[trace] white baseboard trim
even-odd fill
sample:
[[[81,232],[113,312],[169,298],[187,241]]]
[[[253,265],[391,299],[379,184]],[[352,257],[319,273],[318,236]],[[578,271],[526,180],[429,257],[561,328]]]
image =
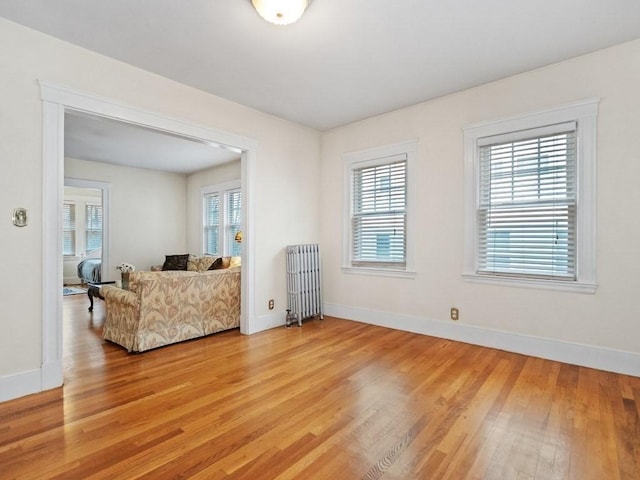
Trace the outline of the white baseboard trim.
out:
[[[250,334],[256,333],[277,327],[284,326],[286,322],[286,314],[282,312],[277,312],[258,317],[256,323],[256,328],[251,331]]]
[[[41,369],[32,370],[2,377],[0,377],[0,402],[6,401],[32,394],[59,387],[63,385],[62,366],[57,362],[44,364]]]
[[[62,362],[56,361],[44,363],[41,369],[41,391],[52,389],[62,386],[64,382],[63,373],[63,367]]]
[[[574,343],[551,339],[518,334],[474,326],[400,314],[325,303],[324,308],[325,315],[401,330],[458,341],[561,362],[596,369],[640,377],[640,354],[636,353],[611,349],[590,345]]]
[[[41,370],[32,370],[30,371],[22,372],[17,374],[0,377],[0,402],[6,401],[42,391],[41,384]]]

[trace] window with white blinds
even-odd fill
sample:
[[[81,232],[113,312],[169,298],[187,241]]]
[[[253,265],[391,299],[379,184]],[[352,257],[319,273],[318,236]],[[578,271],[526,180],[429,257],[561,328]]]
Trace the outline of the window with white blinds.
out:
[[[477,213],[478,229],[478,273],[490,274],[528,276],[567,280],[576,280],[576,124],[572,122],[525,132],[518,132],[516,141],[510,135],[483,139],[479,143],[479,205]]]
[[[103,211],[101,205],[96,205],[88,204],[85,206],[86,220],[85,241],[87,255],[88,254],[96,250],[102,249],[103,225]]]
[[[343,154],[343,225],[342,271],[346,273],[411,278],[415,277],[415,242],[413,236],[415,217],[414,191],[412,177],[416,163],[417,141],[412,140],[404,142]]]
[[[63,205],[63,255],[75,255],[76,237],[76,219],[75,204],[65,202]]]
[[[407,163],[406,154],[384,159],[380,164],[357,167],[353,169],[352,202],[352,265],[357,266],[375,265],[380,266],[384,265],[405,266],[406,260],[407,184]]]
[[[592,294],[596,289],[596,153],[598,98],[583,101],[498,120],[484,122],[464,127],[465,154],[464,265],[463,277],[466,281],[569,291]]]
[[[202,188],[203,208],[203,253],[218,256],[240,256],[242,244],[235,241],[235,235],[242,229],[242,196],[239,182],[231,182]]]
[[[233,191],[226,192],[226,220],[225,224],[226,234],[226,241],[229,246],[229,256],[241,256],[241,243],[237,242],[235,239],[236,234],[241,231],[241,209],[242,211],[241,193],[238,189]]]
[[[204,240],[204,253],[206,254],[215,255],[222,251],[220,247],[219,234],[220,212],[220,197],[218,193],[212,193],[204,196],[204,220],[203,224]]]

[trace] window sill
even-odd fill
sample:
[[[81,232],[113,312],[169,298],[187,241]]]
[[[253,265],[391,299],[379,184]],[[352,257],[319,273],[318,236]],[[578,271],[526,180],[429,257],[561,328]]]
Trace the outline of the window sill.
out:
[[[592,283],[572,281],[548,280],[525,278],[512,278],[464,273],[463,276],[464,280],[471,283],[491,284],[512,287],[541,289],[548,290],[562,291],[587,294],[595,294],[597,287],[597,283]]]
[[[341,269],[343,273],[355,275],[360,275],[379,276],[414,279],[416,275],[416,271],[403,270],[388,268],[353,267],[351,266],[343,266]]]

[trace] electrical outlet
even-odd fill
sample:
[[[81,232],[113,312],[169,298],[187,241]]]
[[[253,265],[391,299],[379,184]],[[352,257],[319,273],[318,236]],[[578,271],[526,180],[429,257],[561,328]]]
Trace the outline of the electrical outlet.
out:
[[[270,299],[268,303],[268,306],[269,310],[273,310],[274,308],[274,300],[272,299]]]
[[[450,319],[454,321],[457,321],[459,318],[459,312],[458,308],[454,307],[453,306],[450,310]]]

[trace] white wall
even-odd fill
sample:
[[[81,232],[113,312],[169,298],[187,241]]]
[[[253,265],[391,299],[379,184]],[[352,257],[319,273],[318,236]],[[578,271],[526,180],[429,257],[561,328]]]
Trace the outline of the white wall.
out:
[[[0,304],[3,310],[0,325],[0,389],[4,395],[8,385],[17,392],[24,392],[19,385],[25,375],[37,376],[42,362],[42,297],[38,294],[42,281],[42,192],[43,186],[42,147],[42,105],[38,80],[53,82],[174,118],[254,139],[257,145],[254,175],[258,180],[253,196],[255,204],[255,318],[253,324],[262,329],[284,321],[285,285],[283,246],[287,243],[318,240],[319,193],[317,182],[319,175],[319,133],[219,98],[55,39],[0,18],[0,157],[3,171],[0,180],[0,262],[11,275],[0,275]],[[30,224],[24,228],[16,228],[10,223],[14,207],[26,207],[29,212]],[[115,248],[111,262],[133,261],[132,250]],[[132,227],[138,219],[131,218],[120,226],[112,225],[113,230],[123,232]],[[276,298],[276,311],[267,311],[267,300]],[[186,238],[174,239],[176,247],[186,247]],[[159,253],[152,253],[146,263]]]
[[[201,195],[200,191],[202,187],[209,186],[241,179],[241,165],[240,160],[237,160],[192,174],[187,177],[187,236],[188,252],[195,254],[202,254],[202,238]]]
[[[0,19],[0,155],[3,169],[0,182],[0,262],[11,275],[0,275],[0,391],[19,384],[25,374],[37,375],[42,359],[42,297],[36,293],[43,279],[42,264],[42,104],[37,80],[54,82],[151,111],[257,140],[253,202],[255,206],[255,320],[261,329],[283,323],[286,299],[283,246],[291,243],[322,242],[325,302],[332,312],[370,321],[430,332],[475,331],[494,333],[496,338],[546,338],[571,350],[574,344],[585,344],[601,355],[609,349],[631,352],[638,371],[640,301],[636,272],[640,271],[640,224],[636,221],[640,192],[635,186],[640,175],[640,160],[635,138],[640,130],[640,40],[337,129],[322,134],[202,92]],[[593,97],[601,96],[598,143],[598,292],[590,295],[469,284],[462,281],[463,215],[462,126],[469,124]],[[414,138],[418,138],[418,190],[417,277],[413,280],[345,275],[340,271],[342,178],[341,154]],[[15,228],[10,221],[14,207],[28,208],[30,223],[26,228]],[[460,307],[461,320],[453,326],[446,320],[450,305]],[[112,264],[132,260],[124,250],[112,256]],[[270,313],[266,301],[274,297],[277,309]]]
[[[65,177],[110,183],[110,199],[109,212],[110,220],[109,265],[103,265],[104,281],[118,279],[120,274],[114,267],[124,262],[132,264],[139,270],[148,270],[150,266],[162,264],[166,254],[179,254],[187,252],[186,232],[187,192],[187,175],[101,163],[70,158],[65,158]]]
[[[573,346],[561,342],[603,348],[579,349],[585,354],[604,355],[636,362],[628,367],[640,376],[640,280],[640,223],[637,218],[640,201],[640,150],[636,147],[640,126],[640,44],[639,40],[336,129],[325,134],[322,143],[322,199],[321,229],[324,252],[324,291],[329,313],[397,327],[491,344],[493,338],[501,338],[508,350],[520,341],[543,351],[545,344],[560,353]],[[463,126],[564,104],[592,97],[601,97],[598,122],[597,263],[599,289],[591,295],[465,283],[462,278],[463,257]],[[418,181],[417,216],[417,276],[414,280],[353,275],[341,273],[342,171],[341,154],[418,138],[417,172],[413,176]],[[451,306],[460,308],[460,321],[455,324],[448,319]],[[532,338],[550,339],[555,342],[530,342]],[[629,356],[608,349],[636,354]],[[539,350],[540,356],[553,356]]]

